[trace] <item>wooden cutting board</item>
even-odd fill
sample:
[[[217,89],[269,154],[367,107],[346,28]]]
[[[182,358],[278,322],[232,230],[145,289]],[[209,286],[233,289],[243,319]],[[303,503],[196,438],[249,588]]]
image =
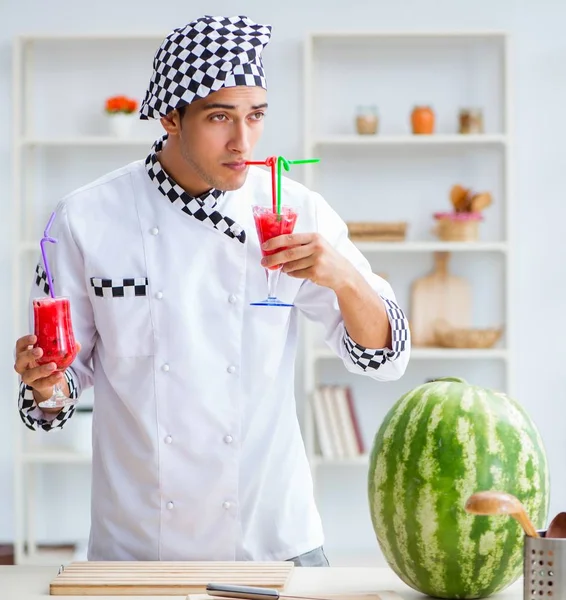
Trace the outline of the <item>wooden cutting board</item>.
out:
[[[281,600],[300,598],[304,596],[309,600],[311,599],[326,600],[403,600],[402,596],[396,592],[392,591],[375,591],[377,592],[365,593],[355,593],[357,592],[338,594],[334,593],[324,594],[301,594],[299,593],[290,595],[289,597],[282,595]],[[213,600],[214,597],[201,595],[189,595],[186,600]]]
[[[148,596],[152,595],[173,596],[183,596],[206,593],[206,584],[211,583],[230,583],[236,585],[267,587],[284,590],[295,566],[292,562],[212,561],[173,562],[155,561],[144,561],[134,562],[126,561],[82,562],[71,562],[50,582],[50,595],[103,596]]]
[[[414,281],[411,291],[410,324],[412,342],[414,346],[435,346],[434,326],[435,320],[444,320],[455,327],[467,328],[471,327],[472,299],[471,289],[467,280],[450,274],[448,268],[449,252],[436,252],[434,256],[434,267],[431,273]]]

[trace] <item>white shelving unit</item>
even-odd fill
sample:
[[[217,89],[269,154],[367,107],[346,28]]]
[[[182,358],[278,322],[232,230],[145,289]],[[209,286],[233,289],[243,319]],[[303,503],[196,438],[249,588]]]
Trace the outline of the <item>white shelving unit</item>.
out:
[[[509,75],[509,40],[504,32],[335,32],[311,33],[304,45],[304,157],[319,156],[321,163],[305,166],[305,185],[321,193],[345,220],[407,220],[412,233],[405,242],[356,242],[376,272],[387,271],[398,299],[410,318],[409,283],[429,270],[434,251],[448,251],[460,269],[476,269],[474,301],[486,309],[484,298],[493,293],[500,301],[499,309],[492,307],[506,330],[503,343],[492,349],[413,348],[407,374],[398,382],[383,384],[347,373],[331,350],[322,344],[320,333],[313,324],[303,320],[304,409],[303,429],[317,497],[327,535],[328,554],[343,555],[344,549],[332,545],[340,538],[372,537],[369,521],[337,534],[335,497],[343,495],[346,486],[358,509],[367,511],[366,482],[368,455],[339,459],[324,458],[319,451],[311,397],[320,383],[351,384],[368,449],[384,415],[401,394],[424,381],[427,374],[453,374],[466,369],[493,375],[500,387],[513,394],[512,359],[513,322],[509,302],[510,267],[512,244],[510,210],[513,202],[512,173],[511,97]],[[448,192],[451,183],[494,190],[494,206],[488,209],[480,242],[440,242],[431,235],[433,212],[450,210]],[[431,135],[412,135],[409,126],[409,113],[415,104],[432,104],[437,118],[436,132]],[[479,105],[484,109],[485,133],[461,136],[457,129],[458,108]],[[358,105],[378,106],[379,128],[377,135],[358,135],[355,131],[355,112]],[[495,266],[500,270],[488,281],[481,272]],[[354,476],[358,490],[350,489]],[[374,405],[367,393],[377,396]],[[342,468],[357,467],[350,474]],[[364,552],[363,548],[353,548],[350,552]]]
[[[153,55],[166,32],[145,34],[25,35],[15,38],[13,45],[13,232],[14,239],[13,282],[14,340],[28,331],[28,297],[35,264],[39,255],[39,242],[48,216],[63,195],[103,174],[132,160],[143,158],[159,134],[158,124],[138,122],[132,138],[116,138],[108,134],[102,108],[105,99],[110,95],[124,93],[141,100],[149,79]],[[72,556],[51,551],[38,551],[38,542],[84,542],[85,519],[89,517],[90,499],[87,494],[91,457],[76,441],[79,431],[70,426],[59,432],[29,432],[15,413],[14,463],[15,559],[17,564],[58,564]],[[76,537],[69,525],[69,540],[46,539],[40,530],[42,520],[56,522],[60,516],[61,505],[72,506],[75,493],[85,495],[74,508],[79,512]],[[60,496],[55,496],[57,485],[42,486],[41,481],[55,473],[61,483]],[[18,380],[15,376],[12,398],[15,404],[18,391]],[[76,467],[80,472],[79,484],[70,480],[77,475]],[[80,402],[89,403],[88,391]],[[62,93],[66,102],[58,101]]]

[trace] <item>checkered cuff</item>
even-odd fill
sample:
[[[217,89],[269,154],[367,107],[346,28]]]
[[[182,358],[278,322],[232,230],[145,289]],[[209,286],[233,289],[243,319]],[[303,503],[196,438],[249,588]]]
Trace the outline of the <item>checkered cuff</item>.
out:
[[[74,405],[63,407],[59,413],[53,414],[44,413],[37,405],[33,393],[33,388],[21,381],[19,389],[19,400],[18,405],[20,417],[25,425],[30,429],[34,431],[41,429],[47,431],[61,427],[71,418],[74,413],[75,409]],[[78,387],[76,381],[76,375],[72,369],[68,368],[64,374],[65,379],[68,384],[70,392],[69,398],[78,399]]]
[[[397,304],[388,298],[381,296],[385,304],[387,313],[391,328],[392,336],[392,348],[370,349],[364,347],[356,343],[345,330],[344,340],[344,344],[352,361],[364,371],[371,370],[376,370],[388,361],[392,361],[398,358],[405,349],[407,344],[409,329],[408,322],[403,312]]]

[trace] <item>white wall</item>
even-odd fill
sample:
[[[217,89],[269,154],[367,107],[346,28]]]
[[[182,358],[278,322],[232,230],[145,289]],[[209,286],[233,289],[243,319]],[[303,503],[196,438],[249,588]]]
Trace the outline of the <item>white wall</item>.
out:
[[[552,472],[552,514],[564,508],[566,501],[566,473],[563,468],[566,447],[563,431],[562,362],[559,341],[566,327],[562,296],[565,291],[560,258],[564,253],[566,239],[563,232],[566,215],[562,176],[566,171],[566,157],[562,144],[565,127],[563,117],[566,100],[566,77],[564,70],[566,43],[562,26],[566,18],[566,6],[558,0],[478,0],[471,2],[459,0],[411,1],[362,0],[314,2],[292,0],[282,3],[242,0],[237,4],[232,1],[186,2],[167,0],[161,2],[100,0],[91,4],[69,0],[0,0],[0,190],[5,218],[0,219],[0,263],[4,279],[4,293],[0,299],[0,331],[4,342],[0,347],[0,373],[6,389],[11,391],[13,338],[10,300],[11,244],[9,218],[11,205],[10,104],[11,68],[11,43],[14,35],[29,32],[167,31],[201,14],[247,14],[256,21],[274,24],[273,40],[266,55],[269,83],[270,115],[264,139],[257,155],[275,153],[290,156],[302,154],[301,42],[309,29],[505,29],[513,35],[514,53],[512,65],[515,105],[516,163],[514,229],[514,266],[513,315],[518,328],[515,349],[518,398],[537,421],[548,449]],[[15,399],[7,392],[0,397],[3,418],[0,424],[0,541],[13,537],[12,454]],[[354,514],[363,504],[353,506],[349,497],[335,489],[332,506],[324,506],[333,539],[345,548],[373,547],[371,534],[358,543],[349,537],[345,519],[369,523],[365,514]],[[365,485],[363,476],[350,471],[342,490]],[[332,492],[332,481],[324,479],[321,484]]]

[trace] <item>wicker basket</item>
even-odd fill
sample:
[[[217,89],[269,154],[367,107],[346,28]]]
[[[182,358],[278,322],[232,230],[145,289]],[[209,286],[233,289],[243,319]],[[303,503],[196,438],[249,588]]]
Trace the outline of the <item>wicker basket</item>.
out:
[[[350,239],[364,241],[401,241],[405,240],[407,227],[407,222],[348,222],[347,225]]]
[[[436,213],[434,216],[437,222],[434,232],[441,241],[477,241],[479,238],[479,225],[482,218],[481,214],[477,213]]]
[[[444,323],[438,323],[435,329],[436,342],[438,346],[450,348],[483,349],[492,348],[502,336],[503,328],[454,328]]]

